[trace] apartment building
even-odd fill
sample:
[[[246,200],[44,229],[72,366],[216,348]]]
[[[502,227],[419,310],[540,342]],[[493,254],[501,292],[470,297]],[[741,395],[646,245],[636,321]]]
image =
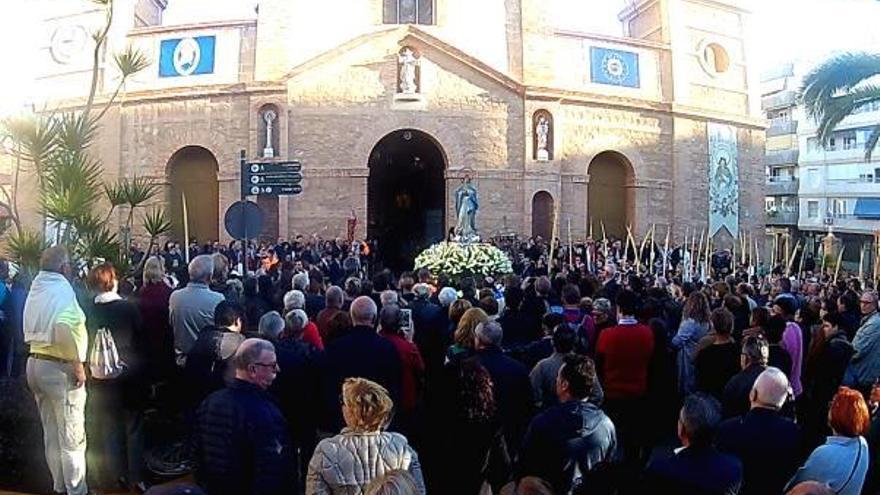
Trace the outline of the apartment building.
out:
[[[806,247],[807,251],[819,255],[822,249],[822,239],[830,233],[840,240],[846,268],[857,269],[864,250],[863,266],[866,271],[873,265],[872,255],[875,232],[880,231],[880,152],[869,161],[865,159],[866,144],[874,127],[880,124],[880,103],[868,104],[841,122],[825,147],[817,140],[817,124],[806,115],[803,106],[798,104],[797,93],[808,67],[797,64],[787,64],[762,77],[762,108],[770,123],[767,133],[765,164],[768,184],[766,201],[767,233],[774,245],[792,247],[799,239]]]

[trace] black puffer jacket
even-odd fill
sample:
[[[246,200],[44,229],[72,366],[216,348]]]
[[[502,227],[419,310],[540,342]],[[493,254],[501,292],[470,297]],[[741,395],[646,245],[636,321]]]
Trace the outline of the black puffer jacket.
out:
[[[296,455],[288,438],[286,422],[281,413],[265,392],[255,385],[237,379],[226,388],[210,395],[199,407],[195,432],[198,464],[197,481],[210,495],[243,494],[263,495],[276,494],[296,494],[298,485],[296,466]]]

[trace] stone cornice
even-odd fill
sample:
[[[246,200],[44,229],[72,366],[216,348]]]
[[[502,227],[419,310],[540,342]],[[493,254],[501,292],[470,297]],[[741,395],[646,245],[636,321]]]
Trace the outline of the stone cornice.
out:
[[[569,37],[587,40],[594,40],[602,42],[632,46],[632,47],[649,49],[671,51],[671,45],[653,41],[635,38],[620,37],[598,34],[569,30],[556,30],[553,34],[563,37]]]
[[[131,29],[126,37],[133,37],[164,33],[188,31],[208,29],[220,29],[234,27],[257,27],[257,19],[243,19],[241,20],[215,21],[211,22],[163,26],[153,26],[139,27]]]

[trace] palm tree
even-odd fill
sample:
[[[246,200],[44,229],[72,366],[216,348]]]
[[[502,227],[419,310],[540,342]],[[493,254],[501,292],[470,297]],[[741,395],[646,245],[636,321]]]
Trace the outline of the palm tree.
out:
[[[817,137],[823,146],[827,145],[836,126],[848,116],[865,105],[880,101],[880,84],[872,79],[880,74],[880,54],[860,52],[834,55],[813,69],[805,76],[800,93],[808,116],[814,119],[818,125]],[[880,125],[876,125],[873,129],[866,143],[866,160],[870,160],[874,149],[880,139]]]

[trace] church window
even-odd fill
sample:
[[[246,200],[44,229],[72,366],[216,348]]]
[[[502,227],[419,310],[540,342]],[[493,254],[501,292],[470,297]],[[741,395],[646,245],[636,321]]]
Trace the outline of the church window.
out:
[[[429,25],[434,24],[434,0],[384,0],[383,18],[385,24],[414,24]]]

